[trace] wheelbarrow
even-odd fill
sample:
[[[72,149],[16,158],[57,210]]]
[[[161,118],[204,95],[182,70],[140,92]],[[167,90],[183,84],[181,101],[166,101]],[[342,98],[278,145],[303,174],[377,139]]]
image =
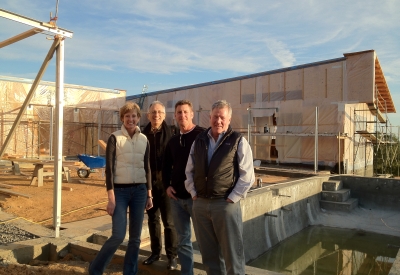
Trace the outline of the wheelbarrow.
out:
[[[104,168],[105,166],[105,158],[100,156],[95,156],[84,154],[78,154],[77,156],[80,161],[84,163],[86,167],[80,167],[77,171],[78,176],[81,178],[88,178],[91,172],[95,172],[92,170],[99,168]]]

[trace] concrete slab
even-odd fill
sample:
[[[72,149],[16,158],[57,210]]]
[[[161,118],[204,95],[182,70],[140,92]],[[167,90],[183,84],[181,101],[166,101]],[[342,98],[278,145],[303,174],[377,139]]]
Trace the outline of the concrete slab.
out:
[[[391,269],[388,275],[399,275],[400,273],[400,249],[399,252],[397,254],[395,261],[394,261]]]
[[[47,261],[52,258],[57,257],[57,253],[66,250],[75,255],[82,257],[83,260],[90,262],[96,255],[105,241],[111,234],[111,218],[108,216],[103,216],[91,219],[62,224],[59,238],[55,238],[53,230],[17,217],[7,213],[0,211],[0,221],[8,221],[17,227],[27,231],[38,236],[39,238],[0,246],[0,257],[4,262],[14,263],[27,264],[33,259]],[[180,270],[180,264],[177,270],[173,271],[167,270],[167,256],[163,254],[161,260],[149,266],[139,264],[139,270],[145,274],[179,274]],[[147,218],[143,223],[142,239],[143,239],[139,257],[139,263],[143,262],[150,254],[150,247],[148,239],[148,235]],[[199,251],[195,251],[195,268],[194,273],[197,275],[206,275]],[[119,264],[123,263],[127,243],[127,239],[113,257],[112,263]],[[278,275],[279,273],[272,272],[248,266],[246,266],[246,274],[251,275]],[[90,242],[94,240],[100,244]]]
[[[328,201],[339,202],[343,202],[347,201],[350,197],[350,189],[339,189],[341,190],[333,191],[322,191],[321,194],[322,200]]]
[[[332,227],[361,230],[400,237],[400,212],[396,211],[391,211],[372,209],[372,210],[359,207],[350,212],[328,211],[325,210],[317,216],[312,225],[320,225]]]
[[[342,181],[340,180],[331,180],[323,182],[322,189],[325,191],[336,191],[342,189]]]
[[[254,252],[258,246],[264,251],[285,238],[294,234],[308,225],[320,225],[343,228],[356,229],[390,235],[400,236],[400,212],[398,208],[399,197],[395,190],[400,190],[400,184],[392,180],[380,179],[376,184],[373,179],[367,182],[362,178],[362,184],[355,184],[344,181],[352,191],[352,195],[363,201],[369,209],[357,207],[351,212],[328,211],[320,208],[320,197],[323,182],[327,180],[327,177],[313,177],[307,179],[274,185],[273,190],[269,188],[251,192],[247,198],[242,201],[243,206],[244,224],[247,236],[246,243],[246,251]],[[82,221],[68,224],[62,224],[61,239],[67,240],[77,248],[81,242],[90,247],[90,244],[83,238],[89,236],[107,234],[111,228],[111,219],[107,215],[93,220]],[[34,225],[20,219],[14,221],[26,228],[32,226],[27,231],[42,236],[44,241],[43,248],[50,243],[53,232],[38,225]],[[204,274],[201,263],[201,256],[196,253],[196,267],[199,271],[195,274]],[[140,253],[142,258],[150,254],[148,243],[144,242]],[[247,274],[275,274],[264,270],[260,272],[256,271]],[[161,270],[166,273],[166,263],[160,260]],[[383,203],[389,204],[390,208],[383,204],[385,208],[374,208],[379,203],[380,207]],[[143,225],[143,231],[147,230],[146,221]],[[271,213],[276,216],[264,216],[265,213]],[[261,253],[257,252],[258,254],[248,258],[256,258]],[[364,194],[374,195],[372,199]],[[2,216],[1,221],[9,219]],[[30,247],[35,244],[31,243],[25,247]],[[284,211],[282,207],[292,210]],[[36,248],[31,248],[31,251],[36,251]],[[373,200],[374,204],[367,204]],[[9,251],[10,258],[13,252]],[[60,243],[58,249],[62,247]]]
[[[320,201],[320,207],[326,210],[341,211],[350,211],[354,209],[358,204],[358,200],[354,198],[351,198],[344,202],[321,200]]]

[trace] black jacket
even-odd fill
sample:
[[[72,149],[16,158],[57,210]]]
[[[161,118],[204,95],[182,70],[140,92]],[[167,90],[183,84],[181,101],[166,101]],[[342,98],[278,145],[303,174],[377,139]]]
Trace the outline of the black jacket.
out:
[[[156,132],[157,133],[152,133],[151,128],[151,123],[147,124],[142,133],[147,136],[150,146],[150,166],[152,174],[152,181],[161,181],[162,162],[165,148],[172,135],[172,131],[165,121],[163,121],[161,127],[160,131]]]
[[[172,137],[168,143],[165,150],[163,165],[163,169],[162,178],[165,189],[166,189],[170,186],[172,186],[176,192],[175,196],[181,199],[186,199],[191,198],[190,194],[186,191],[184,183],[186,179],[185,170],[191,147],[193,142],[197,136],[206,129],[197,125],[194,129],[188,133],[182,135],[178,134]]]

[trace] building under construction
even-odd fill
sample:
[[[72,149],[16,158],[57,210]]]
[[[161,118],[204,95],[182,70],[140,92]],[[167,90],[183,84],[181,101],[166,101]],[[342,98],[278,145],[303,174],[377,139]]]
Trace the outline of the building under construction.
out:
[[[233,110],[231,126],[242,133],[249,140],[253,150],[254,158],[269,163],[299,165],[331,170],[336,173],[369,176],[387,173],[383,171],[374,171],[373,162],[382,162],[380,167],[390,167],[396,160],[397,142],[393,142],[393,136],[398,137],[398,130],[390,125],[386,114],[396,112],[393,101],[377,56],[374,50],[349,53],[340,58],[233,78],[126,97],[126,92],[122,90],[113,90],[73,85],[65,85],[64,108],[64,128],[63,155],[74,155],[82,153],[97,155],[105,153],[98,145],[98,140],[106,140],[111,133],[120,127],[118,108],[127,100],[134,100],[145,109],[154,99],[165,103],[167,113],[166,122],[170,125],[174,125],[174,105],[178,100],[188,99],[193,102],[195,114],[195,123],[205,127],[209,126],[209,113],[212,103],[219,99],[225,99],[231,103]],[[31,158],[51,156],[53,147],[53,109],[55,97],[55,83],[41,81],[24,114],[13,138],[5,150],[5,154]],[[2,145],[10,130],[32,84],[32,80],[9,77],[0,77],[0,94],[2,99],[0,103],[0,144]],[[380,147],[385,154],[377,158],[376,149]],[[148,122],[146,116],[142,116],[141,125]]]
[[[380,167],[390,167],[395,160],[397,144],[393,142],[393,136],[398,136],[398,130],[390,125],[386,114],[397,112],[377,56],[374,50],[349,53],[340,58],[275,70],[211,82],[131,96],[126,99],[136,101],[145,108],[155,99],[165,103],[167,110],[166,122],[174,125],[174,104],[180,99],[190,99],[194,106],[196,124],[207,127],[209,124],[209,112],[212,105],[216,100],[225,99],[231,103],[233,110],[231,126],[248,138],[253,150],[254,158],[272,163],[283,164],[293,164],[313,166],[317,169],[328,169],[337,173],[354,174],[368,176],[385,173],[385,171],[374,171],[373,161],[383,162]],[[384,148],[385,155],[377,158],[377,148]],[[142,124],[147,122],[144,117]]]
[[[110,134],[120,127],[119,109],[126,101],[126,91],[105,89],[66,84],[64,91],[63,155],[67,156],[85,153],[96,155],[105,153],[98,145],[98,140],[107,140]],[[36,90],[12,138],[5,151],[5,155],[27,158],[42,158],[51,157],[55,143],[54,119],[55,96],[55,83],[42,81]],[[0,145],[3,146],[5,140],[15,122],[21,107],[32,85],[33,80],[0,76],[0,117],[1,124],[0,133]]]

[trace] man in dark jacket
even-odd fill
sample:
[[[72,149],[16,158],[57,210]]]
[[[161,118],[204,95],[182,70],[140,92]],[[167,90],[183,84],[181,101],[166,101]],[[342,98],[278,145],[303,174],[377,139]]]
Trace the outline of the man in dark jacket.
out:
[[[165,106],[159,101],[155,101],[150,104],[147,116],[150,121],[143,131],[143,133],[148,139],[150,146],[150,165],[152,177],[153,208],[147,210],[148,218],[148,224],[150,236],[152,254],[142,264],[149,265],[160,259],[162,246],[160,215],[163,223],[164,229],[165,248],[168,259],[168,263],[167,268],[174,271],[177,267],[177,243],[176,232],[172,218],[170,201],[165,191],[162,181],[162,162],[165,148],[172,135],[171,130],[165,121]]]
[[[245,259],[242,233],[243,229],[240,200],[244,198],[253,183],[255,178],[254,173],[252,152],[248,142],[237,132],[233,131],[230,125],[232,109],[229,103],[224,100],[214,102],[210,116],[210,128],[198,135],[191,149],[186,168],[186,177],[185,186],[193,200],[193,218],[196,235],[203,261],[206,268],[207,274],[245,274]]]
[[[185,169],[191,146],[197,135],[205,130],[205,129],[192,123],[194,115],[192,103],[187,100],[180,100],[175,105],[175,119],[179,126],[180,134],[172,137],[166,147],[164,157],[162,178],[167,194],[171,199],[171,204],[172,214],[178,238],[178,256],[181,263],[181,275],[193,275],[193,268],[194,264],[193,257],[193,249],[191,239],[191,230],[192,202],[191,195],[186,191],[184,182],[186,178]]]

